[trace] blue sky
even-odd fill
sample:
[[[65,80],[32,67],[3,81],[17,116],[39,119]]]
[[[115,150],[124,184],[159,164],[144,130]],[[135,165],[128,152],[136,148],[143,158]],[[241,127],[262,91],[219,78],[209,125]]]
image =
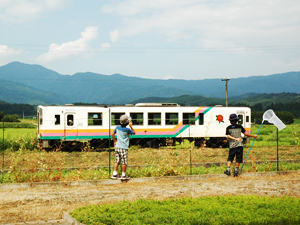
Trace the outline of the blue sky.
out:
[[[122,0],[109,0],[105,1],[85,0],[0,0],[0,66],[15,61],[31,64],[38,64],[62,74],[72,75],[78,72],[93,72],[108,75],[118,73],[129,76],[158,79],[185,79],[189,80],[217,78],[232,78],[274,74],[300,70],[300,0],[294,0]]]

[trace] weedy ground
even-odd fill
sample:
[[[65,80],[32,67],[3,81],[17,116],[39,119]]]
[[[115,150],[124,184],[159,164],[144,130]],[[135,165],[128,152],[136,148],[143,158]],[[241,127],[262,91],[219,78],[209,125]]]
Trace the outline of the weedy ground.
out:
[[[4,141],[0,139],[0,146],[5,149],[4,154],[1,152],[2,159],[0,163],[2,168],[10,171],[0,177],[0,182],[35,182],[46,181],[85,180],[102,179],[109,178],[109,165],[113,165],[115,160],[114,149],[109,152],[108,149],[102,150],[94,150],[87,143],[80,151],[74,152],[64,152],[59,149],[49,152],[45,151],[38,146],[36,142],[36,129],[5,128]],[[128,171],[132,177],[182,175],[191,174],[222,173],[224,170],[224,166],[201,167],[201,163],[226,163],[229,150],[228,148],[195,148],[193,143],[186,141],[174,146],[162,147],[158,149],[154,148],[142,148],[139,146],[132,146],[129,151],[129,167]],[[298,170],[300,166],[300,146],[299,142],[300,128],[300,124],[298,120],[295,124],[289,125],[284,129],[278,133],[279,139],[279,145],[277,149],[277,128],[272,125],[263,125],[247,159],[247,164],[243,169],[244,172],[266,171],[272,171],[277,170],[277,164],[270,161],[276,161],[278,152],[279,160],[285,163],[279,163],[278,170]],[[245,158],[254,138],[249,143],[244,146],[244,157]],[[254,125],[252,128],[252,133],[256,133],[260,125]],[[76,168],[70,172],[69,168]],[[293,162],[285,162],[291,160]]]

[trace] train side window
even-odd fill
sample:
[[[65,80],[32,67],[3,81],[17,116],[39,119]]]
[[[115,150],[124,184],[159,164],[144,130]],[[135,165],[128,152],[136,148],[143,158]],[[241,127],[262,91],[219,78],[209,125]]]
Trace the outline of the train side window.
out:
[[[183,113],[183,125],[195,125],[195,113]]]
[[[132,124],[135,125],[141,125],[145,124],[143,122],[143,113],[130,113],[130,117],[132,118]]]
[[[73,126],[74,124],[74,115],[73,114],[69,114],[68,116],[67,114],[67,126]]]
[[[148,113],[148,125],[161,125],[161,113]]]
[[[97,126],[102,125],[102,113],[88,113],[88,126]]]
[[[55,115],[55,125],[60,125],[60,115]]]
[[[165,118],[166,116],[166,125],[177,125],[178,123],[178,113],[166,113]]]
[[[124,112],[125,113],[121,113],[117,112],[119,113],[112,113],[111,116],[111,125],[120,125],[120,117],[126,113]]]
[[[246,122],[248,123],[250,120],[250,116],[246,116]]]
[[[204,114],[203,113],[199,113],[199,125],[203,125],[204,123]]]

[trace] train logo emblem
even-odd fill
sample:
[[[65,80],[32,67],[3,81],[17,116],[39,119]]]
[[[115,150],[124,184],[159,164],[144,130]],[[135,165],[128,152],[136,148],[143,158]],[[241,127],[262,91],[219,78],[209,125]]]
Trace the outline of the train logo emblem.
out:
[[[221,122],[224,123],[223,116],[221,115],[216,115],[216,119],[220,124]]]

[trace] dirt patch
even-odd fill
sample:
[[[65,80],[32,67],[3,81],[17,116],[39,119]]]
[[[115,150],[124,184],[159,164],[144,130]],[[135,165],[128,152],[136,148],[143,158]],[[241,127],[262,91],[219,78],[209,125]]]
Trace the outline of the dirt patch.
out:
[[[242,176],[237,178],[231,177],[223,177],[204,179],[189,180],[183,182],[179,180],[160,180],[148,182],[136,183],[124,183],[109,185],[87,186],[55,187],[40,187],[16,189],[1,189],[0,194],[0,224],[21,222],[57,220],[62,219],[64,213],[69,212],[79,207],[89,205],[111,203],[124,200],[134,201],[142,198],[160,200],[172,198],[187,197],[215,196],[234,195],[238,195],[281,196],[291,196],[300,197],[300,173],[296,172],[292,172],[285,175],[249,176]]]

